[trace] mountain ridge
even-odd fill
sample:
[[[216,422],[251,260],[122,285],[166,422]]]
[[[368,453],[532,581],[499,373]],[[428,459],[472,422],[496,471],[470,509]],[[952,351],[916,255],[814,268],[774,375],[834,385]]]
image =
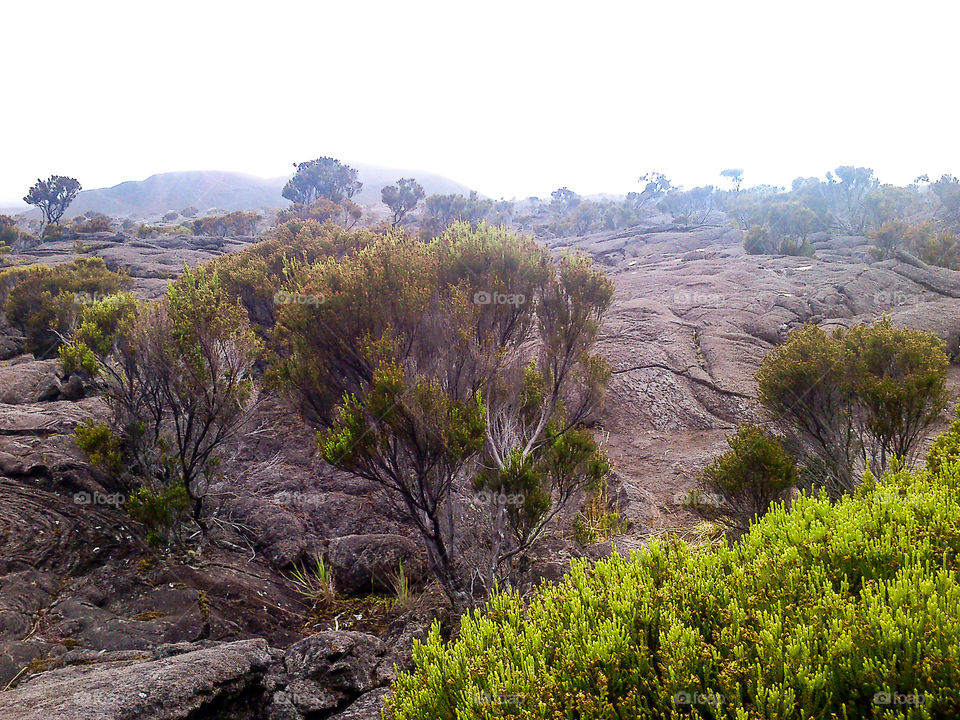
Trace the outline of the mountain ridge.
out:
[[[154,174],[142,180],[128,180],[112,186],[81,191],[66,213],[67,218],[93,211],[113,216],[145,216],[180,210],[192,206],[199,211],[270,210],[281,208],[290,204],[280,193],[290,176],[265,178],[243,172],[189,170]],[[363,188],[354,199],[364,205],[380,204],[380,189],[402,177],[413,177],[419,181],[427,194],[470,193],[467,186],[435,173],[385,167],[361,163],[347,163],[357,169]],[[22,206],[5,209],[18,214],[34,214],[35,210]]]

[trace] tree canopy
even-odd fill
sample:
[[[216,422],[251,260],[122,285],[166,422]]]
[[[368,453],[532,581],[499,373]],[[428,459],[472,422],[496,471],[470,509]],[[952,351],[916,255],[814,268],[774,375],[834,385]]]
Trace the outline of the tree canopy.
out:
[[[45,223],[58,224],[65,212],[82,188],[78,180],[72,177],[53,175],[45,181],[38,178],[37,183],[30,188],[27,194],[23,199],[26,203],[38,207],[42,213]]]

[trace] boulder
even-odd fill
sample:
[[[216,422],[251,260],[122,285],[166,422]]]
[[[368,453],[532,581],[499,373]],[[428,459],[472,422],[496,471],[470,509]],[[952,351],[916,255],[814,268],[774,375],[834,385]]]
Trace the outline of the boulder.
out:
[[[389,592],[391,588],[391,578],[397,574],[401,560],[406,577],[414,583],[421,582],[427,569],[425,554],[417,543],[409,537],[392,534],[371,534],[367,535],[349,535],[331,540],[327,550],[327,557],[338,591],[353,594],[362,594],[372,592]]]
[[[40,674],[14,690],[0,694],[0,720],[172,720],[207,717],[223,720],[253,720],[264,716],[263,682],[273,658],[264,640],[250,640],[223,644],[166,658],[143,661],[119,661],[69,667]]]

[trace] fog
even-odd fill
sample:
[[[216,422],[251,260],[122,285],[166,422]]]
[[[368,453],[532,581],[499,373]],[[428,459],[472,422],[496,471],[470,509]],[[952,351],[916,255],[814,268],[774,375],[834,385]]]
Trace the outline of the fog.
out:
[[[235,170],[271,178],[291,172],[293,162],[324,155],[439,173],[494,197],[544,195],[563,184],[583,193],[635,191],[639,174],[659,169],[684,186],[718,182],[721,168],[744,167],[746,184],[788,184],[796,175],[818,175],[840,164],[871,166],[883,181],[905,183],[922,173],[960,172],[960,146],[951,142],[958,102],[943,74],[954,65],[951,38],[960,10],[939,2],[892,7],[873,3],[591,3],[588,14],[582,3],[338,3],[52,2],[40,12],[28,4],[7,5],[0,16],[7,31],[0,52],[5,98],[0,175],[0,201],[18,200],[34,180],[57,172],[76,176],[87,189],[179,169]]]

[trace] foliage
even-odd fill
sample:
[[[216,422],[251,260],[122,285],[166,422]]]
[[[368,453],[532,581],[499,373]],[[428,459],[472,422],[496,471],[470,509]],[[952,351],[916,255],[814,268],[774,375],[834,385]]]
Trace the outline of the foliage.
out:
[[[828,334],[815,325],[807,325],[791,333],[786,343],[771,352],[764,360],[757,375],[759,400],[769,413],[782,424],[796,453],[807,460],[808,469],[820,475],[813,482],[824,485],[832,497],[853,489],[857,474],[868,466],[881,474],[895,456],[910,462],[925,429],[930,426],[946,405],[945,373],[949,362],[942,342],[931,333],[894,327],[887,316],[872,326],[860,325]]]
[[[714,188],[710,186],[703,186],[686,191],[675,189],[666,193],[657,205],[658,209],[672,216],[676,223],[687,228],[693,228],[705,225],[712,221],[716,208],[716,200],[714,196]]]
[[[164,299],[148,305],[138,304],[130,295],[114,295],[82,309],[80,325],[61,355],[65,371],[88,373],[102,389],[110,414],[109,427],[118,437],[124,456],[125,479],[131,484],[140,483],[159,495],[179,485],[192,503],[192,518],[204,532],[203,504],[226,443],[240,432],[257,397],[257,387],[251,371],[262,347],[251,331],[245,310],[223,290],[216,272],[200,267],[185,273],[169,287]]]
[[[328,157],[323,157],[311,161],[295,163],[296,173],[286,184],[282,192],[283,197],[297,204],[307,205],[320,198],[325,198],[335,203],[352,198],[362,187],[362,183],[357,180],[357,170],[342,164],[338,160]]]
[[[707,490],[719,496],[724,504],[719,513],[721,520],[729,527],[739,532],[745,532],[755,518],[762,515],[773,502],[784,499],[787,492],[799,483],[795,461],[784,449],[778,439],[769,435],[756,425],[746,424],[739,427],[736,435],[726,438],[730,449],[704,468],[701,474],[701,481]]]
[[[376,237],[372,232],[364,230],[350,232],[331,223],[324,224],[314,221],[289,220],[281,225],[267,238],[253,244],[238,252],[224,255],[210,263],[209,268],[216,272],[223,288],[229,295],[238,299],[247,311],[251,322],[267,331],[275,324],[277,311],[283,306],[277,295],[290,291],[290,296],[298,290],[294,285],[294,277],[301,268],[309,266],[325,258],[339,259],[361,247],[373,242]]]
[[[131,492],[125,504],[125,508],[130,517],[144,526],[148,532],[148,542],[154,546],[176,535],[188,516],[191,505],[191,499],[182,485],[171,485],[154,490],[147,486],[138,487]]]
[[[130,285],[131,281],[128,276],[109,270],[101,258],[77,258],[72,262],[50,267],[40,265],[12,268],[0,273],[0,288],[4,288],[4,308],[9,324],[23,331],[27,339],[27,349],[39,357],[45,356],[56,350],[64,337],[71,331],[84,304],[103,295],[112,294]]]
[[[121,474],[124,464],[121,441],[109,425],[88,420],[76,426],[73,433],[74,439],[78,447],[86,456],[92,465],[101,469],[113,477],[117,477]]]
[[[298,593],[312,602],[314,609],[320,602],[329,602],[333,600],[336,594],[334,576],[332,570],[327,566],[323,557],[318,555],[312,565],[307,565],[303,563],[295,564],[290,572],[290,576]]]
[[[212,216],[196,219],[191,224],[194,233],[198,235],[208,235],[220,237],[233,236],[247,236],[255,234],[261,217],[257,212],[236,211],[225,215]]]
[[[79,217],[74,220],[73,225],[74,232],[83,233],[87,233],[108,232],[112,230],[112,225],[111,220],[108,216],[101,214],[95,213],[84,218]]]
[[[277,223],[282,224],[294,221],[304,221],[311,220],[323,223],[330,221],[340,224],[347,229],[351,228],[358,222],[362,215],[362,208],[356,203],[348,199],[337,202],[321,197],[307,205],[293,205],[278,212],[277,217]]]
[[[933,473],[939,473],[947,467],[960,461],[960,404],[955,412],[955,418],[946,432],[937,437],[928,452],[926,459],[926,467]]]
[[[574,519],[573,527],[575,540],[585,545],[602,542],[626,532],[629,524],[625,519],[621,520],[618,504],[611,505],[605,487],[602,486],[587,499],[582,509]]]
[[[621,718],[727,717],[740,719],[877,717],[944,718],[960,716],[960,584],[958,578],[960,547],[960,469],[955,464],[938,474],[898,472],[880,482],[866,481],[857,494],[833,503],[825,497],[801,496],[788,511],[777,504],[736,543],[696,552],[678,540],[654,541],[628,559],[618,555],[594,565],[575,560],[570,575],[558,585],[543,585],[527,603],[514,593],[495,594],[484,611],[462,616],[457,640],[446,644],[436,623],[424,644],[414,643],[415,670],[401,674],[387,703],[395,720],[446,720],[474,718],[576,717],[582,720]],[[925,700],[884,706],[919,693]]]
[[[401,178],[393,185],[388,185],[382,188],[381,195],[383,203],[389,207],[393,214],[393,225],[397,226],[401,223],[405,215],[412,211],[425,196],[422,186],[415,180],[411,178]]]
[[[12,248],[18,241],[20,237],[20,232],[15,219],[7,215],[0,214],[0,255],[10,252]]]
[[[735,192],[739,192],[741,183],[742,183],[744,170],[740,168],[729,168],[721,171],[720,175],[729,181],[733,187]]]
[[[493,207],[493,202],[485,198],[481,198],[476,192],[472,192],[467,196],[456,194],[443,195],[437,194],[426,197],[425,204],[423,225],[429,236],[433,238],[454,222],[465,222],[475,225],[488,217]]]
[[[320,453],[334,466],[359,474],[384,488],[400,514],[419,529],[438,579],[454,605],[470,605],[490,590],[497,580],[511,578],[520,559],[539,538],[556,515],[583,488],[600,482],[608,466],[590,434],[579,426],[598,406],[609,373],[601,360],[590,355],[602,314],[612,299],[611,283],[585,259],[572,255],[556,263],[536,243],[487,226],[456,223],[428,244],[393,231],[338,259],[324,259],[296,274],[292,287],[303,296],[324,298],[321,304],[288,304],[279,311],[276,338],[281,359],[272,374],[290,393],[303,417],[319,428]],[[478,513],[461,504],[460,493],[472,491],[491,498],[520,497],[517,503],[482,502]],[[466,531],[483,533],[489,541],[470,550],[483,556],[467,558]]]
[[[960,270],[960,244],[956,235],[947,230],[938,229],[933,222],[913,223],[900,220],[892,220],[884,223],[870,234],[874,241],[874,247],[869,251],[873,257],[880,260],[894,259],[901,250],[914,255],[927,264],[943,267],[953,270]]]
[[[53,175],[45,181],[38,178],[37,183],[30,188],[27,194],[23,199],[26,203],[38,207],[42,213],[46,224],[58,224],[66,210],[81,190],[81,185],[75,178]]]

